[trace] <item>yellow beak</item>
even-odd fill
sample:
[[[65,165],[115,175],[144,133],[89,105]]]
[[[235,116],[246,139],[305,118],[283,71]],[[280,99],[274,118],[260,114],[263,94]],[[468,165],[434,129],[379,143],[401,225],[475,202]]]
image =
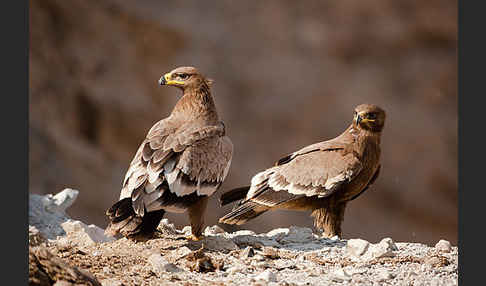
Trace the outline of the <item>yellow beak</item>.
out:
[[[162,85],[183,85],[184,83],[185,82],[175,80],[171,80],[171,73],[166,73],[166,74],[162,76],[159,80],[159,84]]]

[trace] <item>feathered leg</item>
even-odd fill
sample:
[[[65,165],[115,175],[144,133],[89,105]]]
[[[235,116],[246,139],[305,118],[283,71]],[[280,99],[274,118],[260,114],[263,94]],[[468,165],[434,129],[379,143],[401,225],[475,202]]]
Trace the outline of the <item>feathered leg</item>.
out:
[[[208,200],[209,196],[204,196],[195,203],[188,208],[188,212],[191,225],[191,229],[192,235],[187,239],[194,240],[198,240],[202,239],[202,233],[204,225],[204,215]]]
[[[327,237],[330,238],[336,235],[340,237],[342,234],[341,225],[344,219],[344,215],[346,204],[345,202],[337,202],[331,197],[327,202],[325,206],[314,210],[311,214],[314,218],[314,226],[319,229],[323,230],[323,237]]]

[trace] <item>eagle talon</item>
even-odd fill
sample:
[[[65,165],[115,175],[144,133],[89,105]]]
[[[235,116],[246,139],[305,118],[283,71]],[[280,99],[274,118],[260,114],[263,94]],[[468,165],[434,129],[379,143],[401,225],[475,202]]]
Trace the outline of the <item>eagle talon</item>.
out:
[[[185,238],[190,241],[199,241],[203,239],[204,237],[203,235],[197,236],[196,236],[193,234],[190,235]]]

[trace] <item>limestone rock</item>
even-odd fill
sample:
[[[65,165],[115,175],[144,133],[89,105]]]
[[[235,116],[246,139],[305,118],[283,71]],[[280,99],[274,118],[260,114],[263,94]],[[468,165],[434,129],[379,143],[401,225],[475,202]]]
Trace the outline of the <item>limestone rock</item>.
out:
[[[268,282],[276,282],[277,280],[276,274],[268,269],[264,271],[256,276],[255,277],[256,280],[262,280]]]
[[[80,221],[72,220],[70,219],[60,224],[61,226],[70,238],[82,245],[85,245],[97,243],[107,242],[115,240],[115,238],[106,236],[104,233],[104,230],[92,224],[91,225],[87,225]]]
[[[435,250],[436,249],[441,252],[445,252],[447,253],[451,251],[452,249],[452,247],[449,241],[441,239],[435,246]]]
[[[247,258],[253,257],[255,255],[255,251],[254,251],[253,247],[249,246],[247,246],[243,251],[240,256],[240,257],[244,259]]]
[[[79,191],[71,189],[65,189],[56,195],[49,194],[44,196],[33,194],[29,194],[29,225],[35,226],[47,239],[54,239],[58,236],[66,234],[60,224],[71,218],[64,212],[75,200],[79,192]]]
[[[398,250],[397,246],[395,244],[391,238],[383,238],[379,243],[370,245],[367,252],[362,256],[367,260],[375,259],[385,257],[394,257],[395,255],[394,251]]]
[[[158,226],[158,231],[159,229],[162,233],[170,235],[176,235],[181,233],[181,231],[178,231],[174,225],[173,223],[169,223],[169,221],[167,218],[163,218],[165,219],[162,219]]]
[[[239,249],[237,245],[230,239],[220,236],[206,236],[204,239],[203,244],[204,242],[204,248],[207,249],[214,251],[219,251],[225,253],[227,253],[232,250],[236,250]]]
[[[221,234],[225,233],[224,229],[217,225],[214,225],[210,227],[208,225],[204,231],[204,235],[214,235]]]
[[[169,273],[174,273],[184,271],[172,263],[170,263],[164,258],[159,254],[154,253],[148,258],[148,262],[150,263],[152,271],[158,275],[160,276],[161,275],[168,272]]]
[[[337,268],[331,275],[331,277],[333,281],[341,282],[344,281],[349,281],[352,279],[350,274],[342,268]]]
[[[393,278],[394,276],[391,272],[386,269],[382,269],[377,272],[377,281],[379,282],[383,282]]]
[[[346,246],[346,251],[345,249],[346,254],[355,257],[359,257],[365,253],[367,251],[370,244],[368,241],[361,239],[350,239],[349,241],[348,239]]]
[[[286,235],[277,241],[284,244],[293,243],[306,243],[315,239],[312,231],[310,228],[291,226],[288,230],[288,231],[287,235]]]

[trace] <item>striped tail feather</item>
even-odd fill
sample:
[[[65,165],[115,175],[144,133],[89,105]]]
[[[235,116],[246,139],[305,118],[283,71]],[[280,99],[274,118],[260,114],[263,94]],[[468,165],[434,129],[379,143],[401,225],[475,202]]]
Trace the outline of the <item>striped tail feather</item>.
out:
[[[251,201],[246,201],[235,209],[229,213],[219,219],[219,223],[232,224],[241,225],[254,218],[262,214],[271,208]]]
[[[138,235],[147,236],[151,235],[154,233],[163,217],[165,211],[161,210],[149,212],[145,212],[143,217],[136,215],[132,205],[132,201],[131,198],[126,198],[117,202],[105,212],[110,221],[110,223],[105,230],[105,234],[111,236],[116,236],[117,234],[121,234],[126,237],[130,237]]]
[[[223,206],[233,202],[245,199],[248,192],[250,188],[250,186],[245,186],[228,191],[222,194],[219,199],[221,207],[222,206]]]

